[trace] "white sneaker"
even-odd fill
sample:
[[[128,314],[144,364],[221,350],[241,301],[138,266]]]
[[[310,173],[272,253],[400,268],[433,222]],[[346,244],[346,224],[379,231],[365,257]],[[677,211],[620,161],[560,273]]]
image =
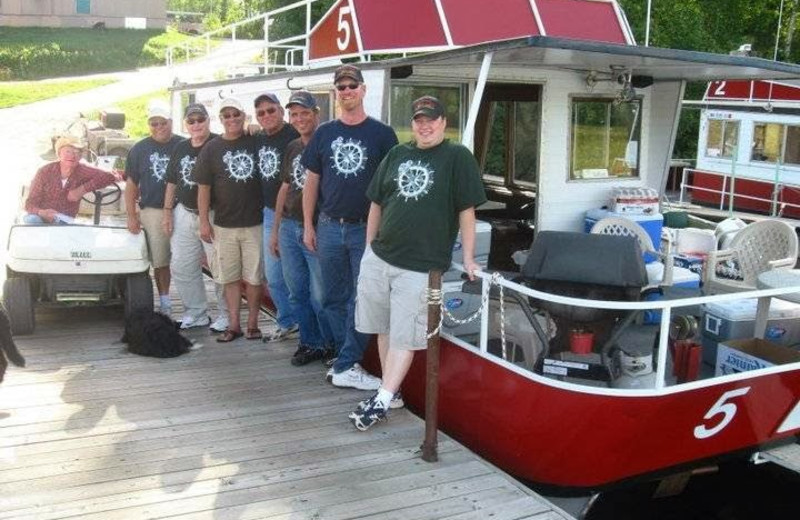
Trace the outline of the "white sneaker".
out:
[[[299,325],[295,324],[287,328],[283,328],[279,327],[272,331],[265,334],[262,339],[263,342],[274,342],[292,339],[299,337]]]
[[[221,333],[226,331],[229,325],[229,320],[227,316],[221,313],[216,319],[209,327],[212,332]]]
[[[210,322],[210,319],[208,315],[204,315],[199,317],[184,316],[181,321],[180,329],[184,330],[192,328],[209,326]]]
[[[377,391],[381,385],[381,379],[375,377],[366,372],[357,362],[349,369],[340,373],[333,373],[331,382],[334,386],[341,387],[355,388],[362,390],[370,390]]]

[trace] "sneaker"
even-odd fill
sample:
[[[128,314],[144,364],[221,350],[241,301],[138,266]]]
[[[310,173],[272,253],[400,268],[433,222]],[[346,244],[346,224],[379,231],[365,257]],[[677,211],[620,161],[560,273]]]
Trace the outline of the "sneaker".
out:
[[[389,404],[389,409],[399,409],[404,407],[404,401],[401,392],[397,391],[392,398]],[[377,392],[369,399],[363,400],[359,403],[357,407],[357,411],[363,411],[367,406],[369,402],[377,396]]]
[[[328,370],[326,374],[326,380],[328,383],[332,383],[333,376],[334,374],[334,370],[332,366],[328,369]]]
[[[299,336],[299,327],[296,323],[288,328],[283,328],[279,327],[273,331],[266,333],[263,338],[263,342],[275,342],[295,338]]]
[[[171,316],[172,309],[171,305],[161,305],[159,308],[158,312],[166,316]]]
[[[211,331],[217,333],[221,333],[225,332],[228,328],[229,324],[229,320],[227,316],[221,313],[216,319],[209,327]]]
[[[314,361],[322,359],[324,352],[322,349],[314,349],[306,346],[300,345],[291,360],[291,364],[295,366],[302,366]]]
[[[366,372],[357,362],[351,368],[340,373],[332,373],[331,383],[335,386],[340,387],[357,388],[355,389],[377,391],[381,385],[381,379],[375,377]]]
[[[377,399],[371,398],[364,409],[353,412],[349,415],[350,420],[358,430],[365,431],[375,424],[387,419],[387,413],[388,411]]]
[[[208,315],[204,315],[199,317],[184,316],[181,321],[180,329],[184,330],[192,328],[201,327],[205,327],[210,325],[211,321]]]

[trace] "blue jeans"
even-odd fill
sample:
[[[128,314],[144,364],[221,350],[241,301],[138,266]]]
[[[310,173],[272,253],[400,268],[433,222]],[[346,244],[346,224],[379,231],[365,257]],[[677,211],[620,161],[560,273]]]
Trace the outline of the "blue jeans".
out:
[[[269,245],[275,212],[267,207],[263,207],[263,241],[264,275],[268,285],[270,297],[276,307],[276,321],[279,327],[286,329],[298,323],[294,307],[290,301],[288,288],[284,279],[281,259],[272,255],[269,250]]]
[[[369,339],[368,335],[357,332],[354,325],[354,315],[356,288],[361,260],[365,249],[366,235],[366,223],[342,223],[332,220],[321,213],[317,228],[317,245],[323,284],[323,307],[329,321],[338,352],[338,359],[333,366],[335,374],[347,370],[362,360]]]
[[[284,278],[289,289],[290,298],[296,313],[300,330],[300,344],[310,348],[320,349],[334,344],[329,324],[322,308],[323,284],[317,255],[309,251],[303,243],[303,227],[299,221],[287,218],[281,220],[279,239],[280,252],[283,262]]]

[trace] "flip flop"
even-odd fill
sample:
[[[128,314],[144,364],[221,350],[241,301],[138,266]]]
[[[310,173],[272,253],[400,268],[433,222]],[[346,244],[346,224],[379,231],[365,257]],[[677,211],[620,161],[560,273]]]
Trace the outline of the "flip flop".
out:
[[[256,328],[252,329],[248,328],[245,336],[247,340],[257,340],[262,339],[262,333],[260,329]]]
[[[235,331],[228,329],[223,333],[218,337],[217,337],[216,341],[221,343],[225,343],[233,341],[243,336],[243,333],[240,331]]]

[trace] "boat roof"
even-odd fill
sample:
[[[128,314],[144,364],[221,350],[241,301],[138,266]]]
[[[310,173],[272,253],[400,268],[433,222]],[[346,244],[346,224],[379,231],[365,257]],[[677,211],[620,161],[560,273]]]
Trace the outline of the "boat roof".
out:
[[[577,72],[610,72],[614,66],[628,71],[635,75],[650,76],[655,81],[710,81],[718,79],[734,80],[767,79],[781,80],[800,79],[800,65],[786,63],[751,57],[734,56],[703,52],[577,40],[544,36],[530,36],[463,47],[411,57],[359,63],[362,70],[377,70],[412,65],[472,66],[478,69],[485,53],[493,52],[493,66],[503,65],[565,70],[573,70]],[[268,75],[271,79],[289,78],[308,73],[319,74],[335,70],[336,64],[331,66],[274,73]],[[190,85],[194,87],[260,81],[268,76],[258,75],[249,77],[208,82]]]

